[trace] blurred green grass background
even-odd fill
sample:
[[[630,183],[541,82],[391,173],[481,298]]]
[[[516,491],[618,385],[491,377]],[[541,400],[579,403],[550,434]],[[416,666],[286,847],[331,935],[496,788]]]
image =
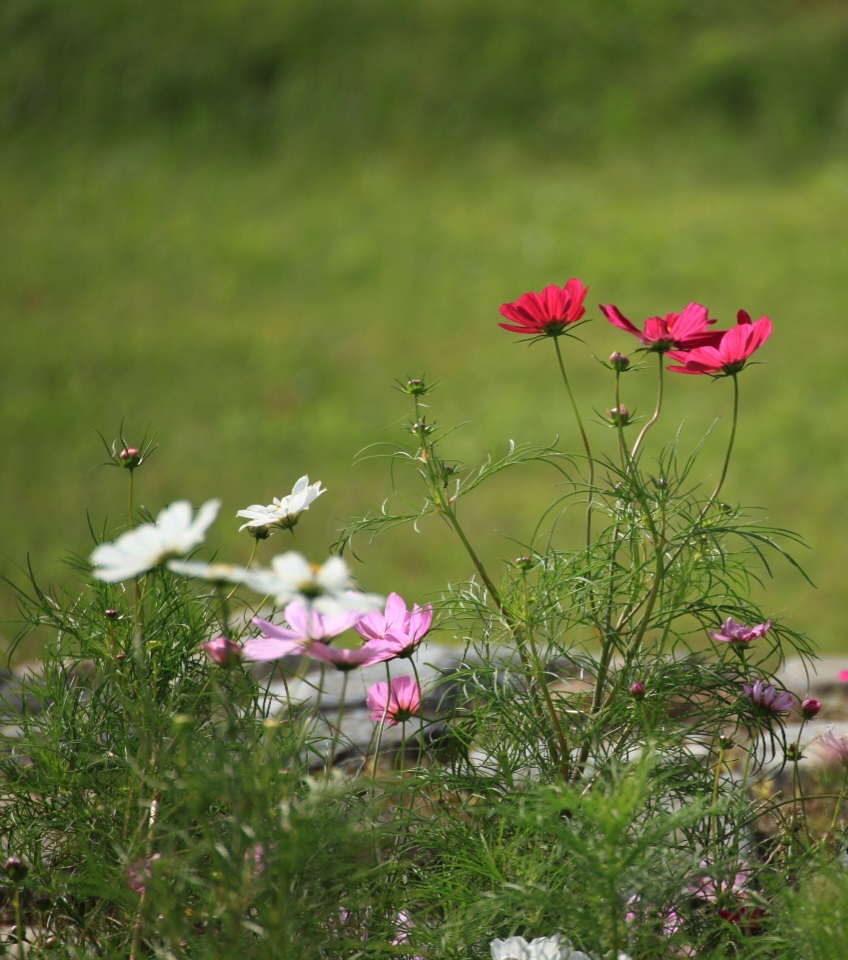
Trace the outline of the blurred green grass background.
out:
[[[225,507],[209,541],[227,559],[245,560],[251,543],[237,532],[236,509],[284,494],[303,472],[330,489],[297,529],[300,548],[320,560],[343,520],[381,502],[391,489],[385,462],[351,463],[367,444],[396,438],[409,406],[391,384],[407,375],[440,379],[432,414],[442,424],[465,424],[447,443],[468,466],[514,439],[579,447],[547,343],[528,348],[497,327],[499,304],[574,275],[590,284],[589,304],[614,302],[635,322],[697,300],[728,326],[740,307],[773,317],[777,333],[742,379],[742,419],[736,459],[724,496],[761,509],[758,517],[800,532],[812,549],[798,555],[818,589],[781,564],[761,594],[765,610],[810,633],[825,651],[848,653],[843,623],[846,509],[844,284],[848,271],[848,10],[842,2],[630,0],[608,2],[393,0],[211,0],[207,2],[8,0],[0,11],[0,204],[4,238],[0,277],[4,347],[0,360],[3,540],[0,574],[19,582],[28,554],[41,582],[73,582],[57,557],[90,551],[88,524],[114,532],[125,514],[125,476],[106,468],[98,433],[138,440],[149,425],[161,446],[137,476],[139,501],[155,512],[167,499],[223,497]],[[445,530],[428,524],[364,548],[357,574],[368,590],[398,590],[417,600],[471,571]],[[468,509],[467,523],[487,558],[510,558],[554,493],[554,477],[533,468],[500,476]],[[693,447],[716,417],[721,418],[703,456],[703,472],[715,476],[727,435],[730,386],[679,377],[671,380],[665,437],[685,418],[684,446]],[[584,329],[587,345],[568,343],[570,370],[587,414],[611,405],[609,376],[591,358],[636,344],[599,321]],[[653,400],[653,374],[627,378],[627,405],[647,414]],[[14,636],[14,591],[0,590],[1,632]],[[265,557],[289,544],[278,536],[262,547]]]

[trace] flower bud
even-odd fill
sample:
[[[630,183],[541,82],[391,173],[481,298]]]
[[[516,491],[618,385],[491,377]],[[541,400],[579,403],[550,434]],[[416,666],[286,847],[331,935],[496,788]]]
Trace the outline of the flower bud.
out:
[[[797,742],[788,743],[785,753],[786,759],[789,762],[795,762],[800,760],[804,757]]]
[[[108,609],[104,611],[104,615],[107,620],[114,621],[120,618],[120,611],[116,609]]]
[[[411,396],[420,396],[427,392],[427,387],[423,379],[409,379],[406,384],[402,389]]]
[[[646,689],[644,685],[641,681],[635,681],[631,686],[629,691],[631,696],[640,700],[644,698],[646,694]]]
[[[615,370],[619,372],[623,372],[629,367],[630,363],[629,357],[621,353],[616,351],[609,358],[609,365]]]
[[[821,701],[813,698],[808,698],[801,703],[801,711],[806,719],[812,719],[818,714],[822,706]]]
[[[121,465],[129,469],[134,469],[140,465],[142,458],[141,452],[138,448],[132,447],[124,447],[118,455],[118,459],[121,461]]]
[[[607,411],[607,417],[613,426],[626,426],[630,421],[630,413],[626,406],[622,404]]]
[[[21,884],[28,874],[29,868],[25,861],[19,857],[11,856],[4,862],[4,870],[9,879],[15,884]]]
[[[236,663],[241,657],[243,652],[241,646],[230,639],[223,636],[211,640],[200,644],[201,650],[202,648],[217,665],[224,667],[229,667]]]
[[[524,556],[515,559],[513,562],[515,567],[524,572],[526,572],[532,569],[536,562],[534,558],[529,556]]]

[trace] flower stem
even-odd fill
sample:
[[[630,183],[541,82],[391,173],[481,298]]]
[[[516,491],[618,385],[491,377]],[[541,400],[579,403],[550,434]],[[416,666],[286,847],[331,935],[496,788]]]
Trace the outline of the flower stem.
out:
[[[639,434],[631,452],[631,458],[635,458],[637,452],[644,438],[648,431],[657,421],[661,413],[663,401],[664,374],[663,359],[663,354],[659,352],[658,356],[659,364],[658,369],[659,373],[657,401],[654,413],[644,426]]]
[[[563,359],[558,337],[553,337],[554,341],[558,362],[565,387],[578,425],[589,466],[589,497],[587,509],[587,529],[586,542],[588,547],[591,542],[591,525],[594,488],[594,462],[588,438],[570,385]]]

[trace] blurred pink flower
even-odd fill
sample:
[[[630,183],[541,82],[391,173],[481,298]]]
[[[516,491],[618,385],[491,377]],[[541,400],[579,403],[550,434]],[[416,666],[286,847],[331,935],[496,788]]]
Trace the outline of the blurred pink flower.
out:
[[[728,617],[722,626],[721,632],[709,632],[712,638],[719,641],[731,643],[746,644],[765,635],[772,625],[770,620],[752,627],[748,627]]]
[[[354,626],[355,631],[368,641],[382,640],[388,645],[396,657],[409,657],[431,627],[433,615],[432,604],[422,607],[415,605],[409,611],[402,597],[396,593],[391,593],[387,598],[384,613],[377,611],[363,615]]]
[[[848,670],[841,670],[838,675],[838,680],[841,682],[848,682]]]
[[[350,670],[391,659],[393,654],[386,644],[380,641],[370,641],[359,648],[355,649],[334,648],[320,641],[314,641],[305,651],[307,655],[316,660],[333,665],[338,670]]]
[[[753,685],[743,684],[743,689],[746,695],[754,705],[759,706],[773,713],[779,713],[786,712],[792,709],[793,703],[792,695],[787,691],[778,691],[774,685],[767,685],[761,680],[756,680]]]
[[[231,666],[240,660],[243,654],[243,649],[239,644],[224,636],[220,636],[212,640],[201,643],[200,646],[217,665],[224,667]]]
[[[724,333],[716,346],[709,345],[696,348],[686,353],[670,352],[668,357],[682,363],[684,366],[669,366],[671,371],[694,375],[705,374],[714,376],[733,375],[741,371],[752,354],[769,339],[773,331],[772,321],[765,316],[752,323],[750,315],[745,310],[740,310],[737,319],[737,325]]]
[[[499,323],[499,327],[521,334],[555,336],[562,334],[567,326],[580,320],[585,314],[584,301],[589,289],[573,277],[561,288],[555,285],[547,286],[541,293],[531,292],[522,295],[516,302],[503,304],[500,309],[501,315],[514,323]]]
[[[127,865],[125,869],[126,881],[128,886],[132,892],[142,895],[146,893],[147,886],[153,876],[153,864],[162,859],[162,853],[155,853],[130,865]]]
[[[638,337],[639,341],[651,352],[664,353],[670,350],[684,351],[698,347],[718,344],[722,335],[720,331],[711,331],[706,328],[717,321],[708,317],[708,309],[694,302],[688,304],[681,313],[670,313],[663,317],[650,317],[645,322],[644,330],[640,330],[613,305],[601,306],[600,309],[612,324]]]
[[[392,680],[390,685],[384,682],[378,682],[371,686],[367,694],[367,705],[371,711],[369,717],[376,722],[384,721],[387,726],[394,726],[419,713],[421,696],[420,688],[413,678],[405,676]]]
[[[830,727],[826,732],[820,735],[817,740],[818,745],[820,746],[827,760],[833,764],[838,764],[848,769],[848,737],[844,736],[837,736]]]

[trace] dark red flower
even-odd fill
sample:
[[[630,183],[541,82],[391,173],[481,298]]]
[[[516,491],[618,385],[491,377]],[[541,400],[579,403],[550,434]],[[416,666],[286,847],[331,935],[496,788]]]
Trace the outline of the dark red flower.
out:
[[[522,295],[516,302],[503,304],[500,309],[501,315],[514,323],[498,323],[503,328],[520,334],[554,336],[562,334],[567,326],[580,320],[585,314],[584,301],[589,289],[580,281],[572,277],[562,288],[552,285],[547,287],[540,293],[532,292]]]
[[[773,330],[772,322],[766,315],[754,322],[746,311],[740,309],[737,320],[737,326],[723,333],[717,346],[702,346],[685,353],[670,352],[669,356],[675,360],[681,362],[684,366],[670,366],[668,370],[688,374],[705,374],[714,376],[733,375],[742,370],[750,356],[770,337]]]
[[[643,345],[651,352],[665,353],[670,350],[685,350],[718,343],[721,337],[721,332],[707,330],[708,326],[714,324],[717,320],[709,318],[707,308],[693,302],[688,304],[681,313],[670,313],[663,317],[651,317],[646,320],[644,329],[640,330],[613,305],[599,307],[612,324],[636,336]]]

